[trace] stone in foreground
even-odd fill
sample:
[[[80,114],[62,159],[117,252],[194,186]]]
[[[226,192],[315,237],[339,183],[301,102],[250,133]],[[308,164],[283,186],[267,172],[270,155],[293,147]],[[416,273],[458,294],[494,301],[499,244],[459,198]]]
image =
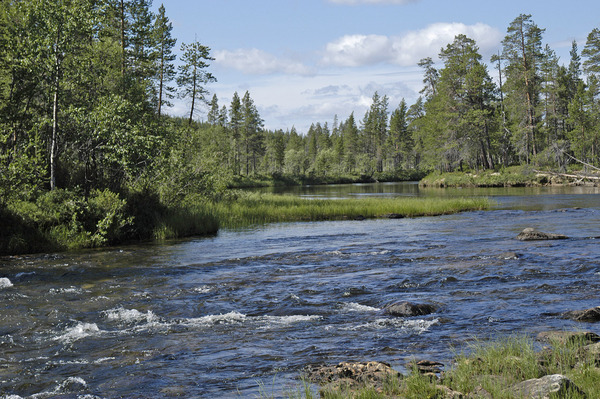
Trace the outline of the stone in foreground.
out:
[[[538,379],[532,379],[524,381],[513,386],[509,390],[518,397],[533,399],[550,399],[566,398],[573,393],[585,394],[573,382],[563,375],[559,374],[552,375],[547,375]]]
[[[375,387],[375,389],[382,389],[384,383],[393,378],[401,379],[402,375],[385,363],[373,361],[367,362],[342,362],[336,365],[330,366],[308,366],[305,370],[308,379],[323,386],[322,390],[352,389],[357,389],[366,385]]]

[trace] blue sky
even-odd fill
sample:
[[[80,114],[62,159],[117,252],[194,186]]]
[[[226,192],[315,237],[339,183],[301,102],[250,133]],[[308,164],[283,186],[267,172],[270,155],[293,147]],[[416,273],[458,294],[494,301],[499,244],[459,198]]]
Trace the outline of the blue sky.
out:
[[[531,14],[534,22],[545,31],[543,42],[555,50],[565,64],[569,62],[569,50],[574,39],[582,50],[587,36],[593,28],[600,28],[600,4],[599,0],[545,1],[515,0],[200,0],[163,0],[167,15],[173,24],[173,36],[178,39],[177,46],[197,40],[211,48],[214,59],[209,69],[219,81],[206,86],[209,92],[217,94],[220,106],[229,106],[233,93],[237,91],[240,97],[248,90],[268,128],[288,130],[293,126],[303,134],[313,122],[332,123],[336,114],[341,122],[354,111],[357,120],[362,119],[374,92],[389,96],[391,112],[404,97],[410,105],[416,100],[422,87],[422,72],[416,62],[425,57],[436,59],[440,49],[452,41],[455,35],[462,33],[476,40],[485,61],[498,51],[509,24],[520,14]],[[185,101],[177,101],[169,111],[173,115],[184,116],[189,108]],[[199,111],[197,119],[204,119],[207,112]],[[153,9],[157,10],[162,2],[154,0]],[[495,77],[495,70],[490,67],[490,74]]]

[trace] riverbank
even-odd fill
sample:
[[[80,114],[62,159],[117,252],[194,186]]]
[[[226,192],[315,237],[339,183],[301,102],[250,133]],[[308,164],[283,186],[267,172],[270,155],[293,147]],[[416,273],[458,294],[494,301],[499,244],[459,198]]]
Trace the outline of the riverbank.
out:
[[[327,200],[323,199],[304,199],[296,196],[267,194],[248,193],[241,196],[237,200],[207,203],[207,208],[219,221],[223,227],[231,228],[242,227],[254,224],[260,224],[278,222],[339,220],[357,220],[377,218],[397,218],[441,215],[476,210],[484,210],[489,209],[490,203],[487,198],[372,198]]]
[[[598,186],[600,183],[600,175],[582,171],[574,171],[562,173],[540,170],[524,166],[507,167],[499,171],[455,172],[442,173],[438,172],[431,173],[423,178],[419,183],[421,187],[434,187],[438,188],[455,187],[521,187],[536,186],[559,185],[583,185]]]
[[[282,174],[266,175],[240,176],[236,176],[229,185],[229,189],[269,187],[275,187],[313,185],[346,184],[388,182],[418,181],[426,176],[426,172],[413,170],[391,173],[376,173],[369,175],[324,175],[310,174],[295,176]]]
[[[581,331],[574,332],[551,331],[540,333],[535,340],[522,336],[500,338],[490,342],[476,341],[468,345],[464,352],[457,354],[452,364],[447,366],[434,361],[412,361],[407,366],[412,370],[404,376],[383,362],[345,362],[332,366],[310,367],[303,377],[303,384],[297,393],[290,393],[288,397],[313,398],[314,394],[310,388],[311,383],[319,385],[319,396],[327,399],[360,398],[382,399],[391,398],[419,399],[423,398],[442,399],[472,398],[515,399],[543,398],[579,399],[600,397],[600,369],[598,365],[600,350],[600,336],[594,333]]]
[[[107,190],[94,192],[87,198],[66,190],[56,190],[40,196],[35,202],[17,201],[0,210],[0,224],[6,227],[0,232],[0,255],[11,255],[41,252],[52,252],[88,248],[106,247],[131,242],[200,236],[216,234],[221,227],[235,228],[258,224],[278,222],[367,219],[380,217],[395,218],[440,215],[465,211],[490,209],[489,201],[484,198],[437,198],[433,199],[409,198],[396,199],[378,198],[340,200],[311,200],[290,196],[268,194],[236,193],[220,201],[191,197],[176,205],[166,206],[154,195],[140,193],[123,197]]]

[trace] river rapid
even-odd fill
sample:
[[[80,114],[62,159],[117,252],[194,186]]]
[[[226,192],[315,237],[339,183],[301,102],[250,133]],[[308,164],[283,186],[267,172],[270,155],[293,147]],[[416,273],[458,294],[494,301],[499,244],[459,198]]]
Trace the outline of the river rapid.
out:
[[[558,312],[600,306],[600,237],[600,198],[595,188],[452,190],[420,190],[416,184],[334,186],[301,190],[295,194],[309,197],[461,195],[485,195],[497,203],[492,210],[437,217],[406,219],[274,224],[233,231],[221,231],[216,237],[79,252],[0,258],[0,398],[157,398],[179,396],[192,398],[283,397],[300,385],[298,378],[306,365],[355,360],[375,360],[387,362],[402,372],[411,359],[433,359],[449,364],[456,352],[466,349],[471,341],[515,334],[534,335],[544,330],[585,329],[600,333],[598,324],[582,324],[557,317]],[[381,308],[394,300],[433,303],[439,308],[432,315],[406,318],[385,316]],[[515,238],[526,227],[569,236],[570,240],[522,242]]]

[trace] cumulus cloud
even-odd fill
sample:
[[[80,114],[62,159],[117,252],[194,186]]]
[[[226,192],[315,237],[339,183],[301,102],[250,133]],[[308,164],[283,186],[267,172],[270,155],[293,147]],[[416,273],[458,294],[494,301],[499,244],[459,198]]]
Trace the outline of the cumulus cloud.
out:
[[[329,0],[329,2],[337,4],[351,5],[362,4],[398,4],[402,5],[419,1],[420,0]]]
[[[415,65],[421,59],[425,57],[437,57],[440,49],[453,41],[456,35],[463,34],[475,40],[481,51],[483,52],[498,45],[502,39],[502,35],[497,29],[482,23],[471,25],[466,25],[462,23],[435,23],[421,30],[409,32],[400,36],[364,35],[347,35],[327,44],[325,48],[325,53],[322,58],[322,64],[329,65],[351,67],[387,63],[403,66]]]
[[[326,51],[323,59],[323,63],[328,65],[345,66],[351,67],[356,66],[372,64],[387,61],[393,48],[393,42],[389,37],[378,35],[346,35],[339,39],[326,45]]]
[[[299,62],[289,59],[279,58],[262,50],[254,48],[250,49],[237,49],[232,51],[226,50],[216,51],[214,56],[216,63],[222,66],[238,70],[246,74],[258,75],[278,73],[301,75],[310,75],[314,73],[311,68]]]

